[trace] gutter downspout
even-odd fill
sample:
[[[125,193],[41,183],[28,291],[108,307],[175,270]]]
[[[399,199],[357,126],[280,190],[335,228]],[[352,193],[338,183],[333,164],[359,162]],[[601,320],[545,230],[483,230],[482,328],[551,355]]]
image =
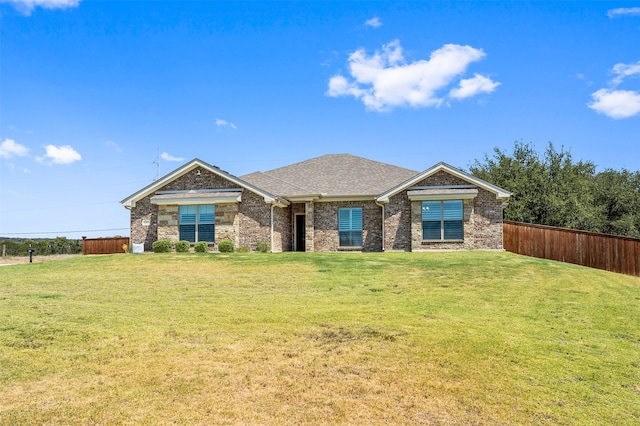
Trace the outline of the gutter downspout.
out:
[[[274,250],[274,211],[275,203],[274,205],[272,202],[270,212],[271,210],[270,225],[270,240],[271,240],[270,244],[271,252],[275,251]]]
[[[375,204],[381,207],[382,216],[381,225],[381,233],[382,247],[381,245],[382,252],[385,252],[385,204],[383,203],[379,203],[376,199]]]
[[[507,199],[503,199],[502,206],[501,204],[502,210],[502,230],[501,235],[502,251],[506,251],[504,245],[504,210],[508,205],[508,197]]]

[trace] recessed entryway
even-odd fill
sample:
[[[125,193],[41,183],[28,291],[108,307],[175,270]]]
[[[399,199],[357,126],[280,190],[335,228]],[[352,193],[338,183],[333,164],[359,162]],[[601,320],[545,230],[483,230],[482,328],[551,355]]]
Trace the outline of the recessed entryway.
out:
[[[305,243],[306,229],[306,219],[305,214],[296,214],[295,217],[294,242],[294,250],[297,251],[304,252],[306,249]]]

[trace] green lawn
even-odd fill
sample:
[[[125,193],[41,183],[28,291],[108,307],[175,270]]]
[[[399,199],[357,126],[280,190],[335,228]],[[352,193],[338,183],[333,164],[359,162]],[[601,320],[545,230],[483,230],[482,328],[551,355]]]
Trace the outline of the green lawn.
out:
[[[493,251],[446,253],[326,254],[173,254],[90,256],[0,268],[0,425],[13,424],[459,424],[640,424],[640,278]]]

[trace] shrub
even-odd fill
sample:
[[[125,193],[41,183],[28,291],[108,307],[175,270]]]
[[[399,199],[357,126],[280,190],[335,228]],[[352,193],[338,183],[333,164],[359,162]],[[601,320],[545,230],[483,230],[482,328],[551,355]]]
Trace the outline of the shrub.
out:
[[[236,252],[241,253],[248,253],[249,251],[249,247],[247,246],[239,246],[236,251]]]
[[[194,251],[197,253],[205,253],[209,251],[208,243],[203,241],[198,241],[200,242],[195,243],[194,247]]]
[[[181,253],[185,253],[189,252],[190,247],[190,243],[188,241],[182,240],[177,242],[176,241],[175,246],[176,252]]]
[[[225,253],[229,253],[234,251],[234,245],[232,241],[228,240],[223,240],[218,243],[218,247],[219,251]]]
[[[256,244],[256,250],[257,252],[266,253],[270,251],[270,245],[267,243],[263,241],[258,241]]]
[[[155,253],[167,253],[171,251],[172,245],[171,247],[171,242],[168,240],[159,240],[155,242],[154,242],[152,246],[154,254]]]
[[[13,238],[0,241],[0,250],[3,245],[6,247],[5,252],[7,256],[27,256],[29,247],[35,249],[34,255],[69,254],[75,254],[82,253],[82,240],[69,240],[64,237],[58,237],[54,239],[27,239]]]

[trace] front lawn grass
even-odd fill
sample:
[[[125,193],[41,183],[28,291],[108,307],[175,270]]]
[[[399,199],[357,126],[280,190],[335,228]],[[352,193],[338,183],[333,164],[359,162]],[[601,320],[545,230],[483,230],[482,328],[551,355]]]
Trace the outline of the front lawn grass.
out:
[[[640,279],[567,264],[495,252],[457,252],[451,253],[321,254],[290,253],[276,254],[169,254],[90,256],[0,268],[0,424],[602,424],[638,424],[640,420]]]

